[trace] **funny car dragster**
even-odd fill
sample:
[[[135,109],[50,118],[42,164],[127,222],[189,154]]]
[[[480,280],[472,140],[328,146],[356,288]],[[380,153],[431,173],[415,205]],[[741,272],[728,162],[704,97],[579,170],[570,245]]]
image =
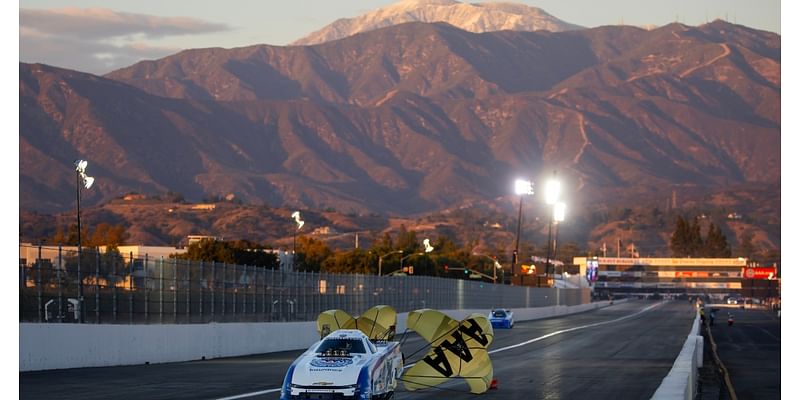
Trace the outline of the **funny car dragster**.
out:
[[[313,345],[292,363],[285,377],[281,392],[281,399],[338,399],[342,398],[363,400],[370,399],[389,399],[393,394],[403,370],[403,358],[399,343],[387,340],[393,338],[396,321],[396,311],[389,306],[376,306],[366,312],[360,318],[352,318],[342,310],[332,310],[321,313],[317,321],[317,327],[322,339]]]
[[[317,330],[322,338],[292,363],[288,370],[281,389],[281,399],[386,399],[392,397],[400,380],[408,391],[430,388],[454,378],[465,379],[471,393],[484,393],[489,387],[494,374],[487,348],[493,339],[493,330],[485,314],[472,314],[460,322],[436,310],[424,309],[410,312],[407,321],[408,329],[415,331],[430,344],[427,354],[404,373],[404,359],[399,342],[392,341],[395,335],[396,311],[388,306],[375,306],[355,319],[342,310],[331,310],[321,313],[317,321]]]

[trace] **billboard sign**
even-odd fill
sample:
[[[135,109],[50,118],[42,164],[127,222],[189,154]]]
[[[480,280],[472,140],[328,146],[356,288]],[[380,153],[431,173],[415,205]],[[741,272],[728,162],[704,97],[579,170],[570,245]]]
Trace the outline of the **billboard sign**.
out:
[[[776,267],[746,267],[742,269],[742,277],[745,279],[777,279],[777,274]]]
[[[596,282],[598,277],[599,262],[596,260],[587,260],[586,278],[588,282]]]

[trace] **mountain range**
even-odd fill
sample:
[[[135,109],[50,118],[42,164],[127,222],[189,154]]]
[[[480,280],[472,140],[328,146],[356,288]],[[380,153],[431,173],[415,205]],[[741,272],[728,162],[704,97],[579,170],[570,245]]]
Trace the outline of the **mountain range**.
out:
[[[562,21],[539,8],[513,3],[492,2],[486,3],[464,3],[453,0],[404,0],[353,18],[342,18],[292,43],[292,45],[307,45],[318,44],[381,28],[409,22],[444,22],[464,30],[478,33],[504,30],[525,31],[547,30],[555,32],[568,30],[581,29],[582,27]]]
[[[780,36],[716,20],[697,28],[674,23],[651,31],[621,25],[563,32],[468,32],[446,24],[409,23],[380,29],[318,45],[281,47],[261,45],[230,49],[192,49],[157,60],[140,62],[102,77],[45,65],[20,63],[20,200],[23,210],[56,211],[74,207],[75,189],[72,162],[79,157],[89,161],[88,173],[97,177],[96,186],[82,194],[90,205],[133,191],[144,193],[179,192],[191,199],[230,195],[249,203],[359,212],[413,214],[510,196],[513,178],[524,175],[538,182],[555,171],[563,181],[572,206],[670,193],[683,187],[718,188],[736,184],[780,182]]]

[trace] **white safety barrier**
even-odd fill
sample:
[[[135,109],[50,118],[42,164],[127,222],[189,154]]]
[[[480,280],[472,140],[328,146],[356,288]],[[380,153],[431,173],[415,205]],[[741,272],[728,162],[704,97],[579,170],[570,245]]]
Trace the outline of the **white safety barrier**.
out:
[[[700,318],[698,312],[693,323],[691,330],[683,346],[670,371],[664,379],[659,387],[651,398],[651,400],[676,400],[681,399],[690,400],[694,399],[697,385],[698,373],[698,369],[703,367],[703,349],[704,343],[703,338],[700,333]]]
[[[19,370],[24,371],[91,367],[132,365],[186,361],[257,354],[304,349],[318,339],[315,321],[301,322],[182,324],[166,325],[121,325],[20,323]],[[582,312],[607,306],[608,301],[572,306],[559,306],[523,309],[513,309],[515,321],[539,319]],[[442,310],[454,319],[462,319],[473,312],[488,313],[486,309],[477,310]],[[402,333],[406,327],[407,313],[398,314],[397,333]]]

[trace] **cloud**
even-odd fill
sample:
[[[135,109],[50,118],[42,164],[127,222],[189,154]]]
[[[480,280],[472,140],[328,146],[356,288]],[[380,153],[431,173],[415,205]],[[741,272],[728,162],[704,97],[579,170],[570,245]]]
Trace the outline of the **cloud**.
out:
[[[97,41],[83,41],[68,37],[48,37],[26,34],[20,31],[20,61],[35,63],[40,63],[97,74],[103,74],[135,63],[144,59],[157,59],[180,51],[180,48],[154,47],[141,43],[131,43],[120,45],[109,44]]]
[[[98,74],[105,73],[130,65],[143,59],[157,59],[182,50],[178,48],[149,45],[147,41],[171,36],[203,34],[231,30],[227,25],[208,22],[196,19],[183,17],[165,17],[119,12],[102,8],[65,8],[61,9],[20,9],[20,62],[36,62]]]
[[[140,35],[152,39],[162,38],[166,36],[209,33],[230,30],[226,24],[211,23],[196,19],[184,17],[163,17],[131,13],[119,12],[103,8],[63,8],[61,9],[20,9],[20,27],[45,34],[67,36],[89,40],[106,40],[112,38]]]

